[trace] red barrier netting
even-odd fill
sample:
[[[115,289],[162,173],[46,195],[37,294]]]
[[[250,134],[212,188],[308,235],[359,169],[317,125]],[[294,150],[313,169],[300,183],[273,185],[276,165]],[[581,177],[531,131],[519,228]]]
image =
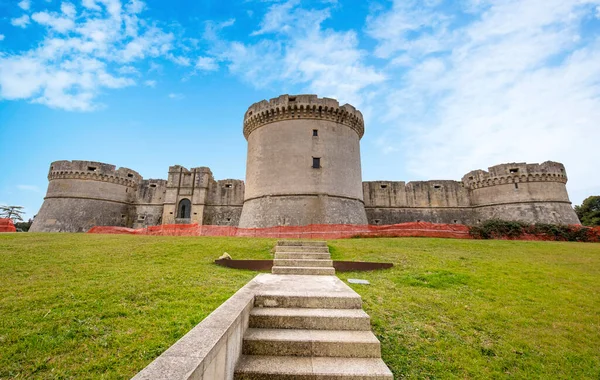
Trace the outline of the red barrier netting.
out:
[[[16,229],[11,219],[6,219],[2,218],[1,220],[0,218],[0,232],[16,232]]]
[[[433,237],[471,239],[468,226],[456,224],[438,224],[422,222],[412,222],[393,225],[378,226],[372,225],[345,225],[341,224],[333,225],[283,226],[264,228],[240,228],[229,226],[224,226],[189,224],[178,224],[154,226],[140,229],[133,229],[122,227],[101,226],[93,227],[87,233],[112,234],[123,234],[169,236],[226,236],[249,237],[302,239],[319,239],[324,240],[357,237]]]
[[[203,225],[193,224],[176,224],[155,226],[139,229],[134,229],[122,227],[104,226],[93,227],[87,233],[108,234],[121,234],[167,236],[220,236],[303,239],[319,239],[323,240],[359,237],[428,237],[470,239],[474,238],[469,233],[469,226],[458,224],[438,224],[423,222],[412,222],[392,225],[345,225],[341,224],[333,225],[281,226],[266,228],[240,228],[229,226]],[[528,240],[547,241],[562,240],[556,236],[543,234],[524,234],[515,238],[504,237],[497,237],[497,239],[510,240]],[[600,227],[591,227],[587,241],[600,242]],[[575,229],[584,227],[581,226],[571,226]]]

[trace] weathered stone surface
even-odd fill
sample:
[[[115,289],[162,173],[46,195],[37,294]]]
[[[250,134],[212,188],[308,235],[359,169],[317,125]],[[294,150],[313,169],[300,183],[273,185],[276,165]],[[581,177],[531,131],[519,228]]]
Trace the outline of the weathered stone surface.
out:
[[[460,181],[442,180],[408,182],[382,181],[361,182],[360,140],[364,132],[362,113],[350,105],[340,105],[335,99],[319,98],[315,95],[281,96],[268,101],[261,101],[250,106],[244,117],[244,134],[248,141],[246,181],[230,179],[216,181],[208,167],[185,168],[177,164],[169,168],[167,180],[155,179],[145,180],[134,170],[92,161],[56,161],[51,164],[46,198],[31,228],[32,232],[84,232],[95,226],[117,226],[139,228],[164,224],[196,224],[258,228],[317,224],[388,225],[409,222],[422,222],[475,225],[492,218],[532,223],[579,224],[566,190],[567,175],[562,163],[548,161],[540,164],[507,163],[469,172]],[[313,159],[319,158],[319,167],[313,169]]]
[[[361,113],[350,106],[341,106],[334,99],[318,99],[315,95],[283,96],[267,102],[260,102],[251,106],[245,116],[244,129],[248,142],[245,200],[239,226],[243,228],[258,228],[282,225],[335,224],[367,224],[363,201],[359,143],[364,128]],[[313,159],[320,160],[317,168],[313,167]]]

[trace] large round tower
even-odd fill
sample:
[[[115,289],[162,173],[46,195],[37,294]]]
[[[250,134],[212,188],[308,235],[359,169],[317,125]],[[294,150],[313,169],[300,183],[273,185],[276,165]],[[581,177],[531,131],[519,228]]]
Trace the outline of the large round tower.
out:
[[[129,224],[131,205],[135,198],[136,189],[142,178],[138,173],[130,169],[124,168],[117,168],[113,165],[89,161],[56,161],[51,164],[48,176],[49,182],[47,193],[44,202],[31,227],[30,232],[84,232],[94,226],[124,226]]]
[[[264,100],[250,106],[245,115],[243,132],[248,142],[246,181],[244,203],[239,226],[245,228],[251,228],[287,225],[329,224],[367,224],[363,200],[359,141],[365,132],[362,114],[352,106],[347,104],[342,106],[335,99],[319,98],[315,95],[282,96],[268,101]]]
[[[548,161],[541,164],[513,163],[503,164],[490,167],[488,171],[478,170],[470,172],[463,177],[462,182],[469,191],[471,204],[479,221],[491,219],[516,220],[531,223],[576,224],[580,223],[571,205],[566,188],[567,176],[563,164],[556,162]]]

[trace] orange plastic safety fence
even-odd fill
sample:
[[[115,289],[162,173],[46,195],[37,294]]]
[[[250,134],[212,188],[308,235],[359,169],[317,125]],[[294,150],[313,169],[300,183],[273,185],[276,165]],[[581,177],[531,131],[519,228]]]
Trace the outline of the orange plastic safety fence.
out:
[[[469,239],[469,226],[454,224],[437,224],[420,222],[381,226],[367,225],[319,225],[297,226],[280,226],[265,228],[240,228],[229,226],[223,226],[188,224],[179,224],[155,226],[139,229],[133,229],[121,227],[101,226],[93,227],[88,233],[114,234],[154,235],[167,236],[226,236],[303,239],[335,239],[355,237],[406,237],[410,236],[458,238]]]
[[[16,232],[16,229],[11,219],[6,219],[2,218],[1,220],[0,218],[0,232]]]
[[[345,225],[341,224],[333,225],[283,226],[264,228],[240,228],[229,226],[224,226],[189,224],[178,224],[154,226],[140,229],[134,229],[122,227],[102,226],[93,227],[88,233],[111,234],[122,234],[168,236],[224,236],[305,239],[320,239],[324,240],[357,237],[429,237],[471,239],[468,226],[457,224],[439,224],[423,222],[412,222],[399,224],[379,226],[375,225]],[[541,241],[556,240],[554,236],[540,234],[540,235],[525,234],[510,240],[536,240]],[[600,242],[600,227],[592,227],[588,241]]]

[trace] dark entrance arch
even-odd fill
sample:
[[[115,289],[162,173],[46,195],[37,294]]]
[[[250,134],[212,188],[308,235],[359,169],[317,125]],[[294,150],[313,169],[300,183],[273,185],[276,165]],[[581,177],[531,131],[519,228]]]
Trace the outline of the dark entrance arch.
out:
[[[191,214],[191,201],[188,199],[182,199],[179,203],[177,215],[178,218],[185,219],[189,219]]]

